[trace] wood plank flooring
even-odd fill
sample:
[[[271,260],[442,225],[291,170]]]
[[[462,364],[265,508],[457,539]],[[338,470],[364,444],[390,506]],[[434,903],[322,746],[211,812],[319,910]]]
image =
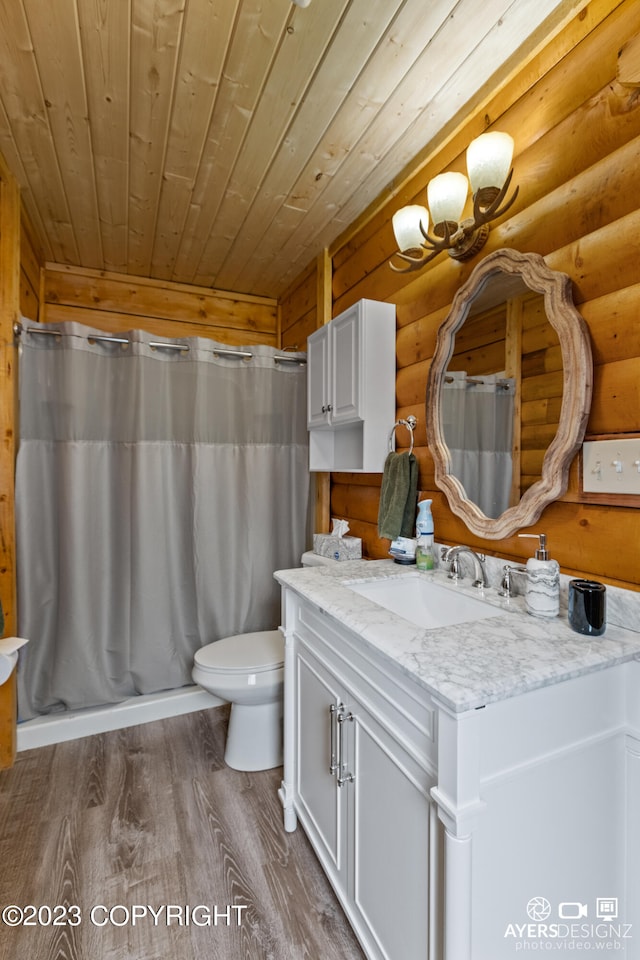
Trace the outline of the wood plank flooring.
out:
[[[291,835],[284,832],[277,791],[282,769],[248,774],[226,768],[222,758],[229,708],[225,706],[20,753],[13,768],[0,773],[0,910],[8,905],[62,906],[55,919],[68,923],[55,926],[44,909],[35,925],[11,927],[0,920],[0,960],[260,960],[364,960],[362,952],[301,828]],[[169,923],[166,905],[173,907]],[[71,905],[80,907],[79,919]]]

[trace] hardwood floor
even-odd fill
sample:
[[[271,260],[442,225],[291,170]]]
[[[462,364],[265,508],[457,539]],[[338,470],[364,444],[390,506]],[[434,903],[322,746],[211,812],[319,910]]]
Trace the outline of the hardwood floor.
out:
[[[36,924],[11,927],[0,920],[0,959],[15,960],[258,960],[363,960],[362,952],[301,828],[291,835],[284,832],[277,793],[282,769],[249,774],[233,771],[222,763],[228,708],[220,707],[17,754],[16,766],[0,773],[0,907],[60,907],[53,924],[46,909],[33,917],[28,909],[23,915]]]

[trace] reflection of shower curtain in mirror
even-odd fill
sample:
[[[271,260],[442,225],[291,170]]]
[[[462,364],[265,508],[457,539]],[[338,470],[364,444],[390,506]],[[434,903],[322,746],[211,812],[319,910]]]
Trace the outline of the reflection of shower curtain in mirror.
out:
[[[31,641],[19,669],[19,709],[23,720],[40,713],[98,705],[190,684],[193,655],[200,646],[227,635],[277,627],[280,622],[280,591],[272,573],[279,568],[296,566],[305,547],[309,473],[306,419],[306,370],[299,364],[273,361],[280,352],[266,346],[251,346],[252,360],[216,358],[213,341],[194,337],[158,349],[148,334],[138,330],[122,334],[124,345],[91,336],[100,332],[76,323],[58,325],[64,336],[23,333],[20,350],[21,432],[16,481],[19,627]]]
[[[514,382],[498,375],[472,377],[461,371],[448,371],[442,397],[442,423],[444,435],[451,459],[451,473],[459,479],[469,500],[475,503],[488,518],[498,518],[509,506],[512,477],[512,454]]]

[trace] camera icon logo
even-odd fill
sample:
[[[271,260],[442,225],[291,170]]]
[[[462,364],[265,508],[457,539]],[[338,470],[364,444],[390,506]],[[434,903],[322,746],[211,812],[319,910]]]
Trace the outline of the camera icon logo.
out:
[[[558,909],[558,914],[561,919],[574,920],[588,917],[588,905],[580,902],[560,902]]]

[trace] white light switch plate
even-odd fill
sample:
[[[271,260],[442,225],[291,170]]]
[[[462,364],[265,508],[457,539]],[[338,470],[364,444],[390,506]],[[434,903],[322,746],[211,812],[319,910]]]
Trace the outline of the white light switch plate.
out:
[[[634,439],[608,440],[585,442],[582,449],[583,461],[583,492],[599,493],[640,494],[640,438]]]

